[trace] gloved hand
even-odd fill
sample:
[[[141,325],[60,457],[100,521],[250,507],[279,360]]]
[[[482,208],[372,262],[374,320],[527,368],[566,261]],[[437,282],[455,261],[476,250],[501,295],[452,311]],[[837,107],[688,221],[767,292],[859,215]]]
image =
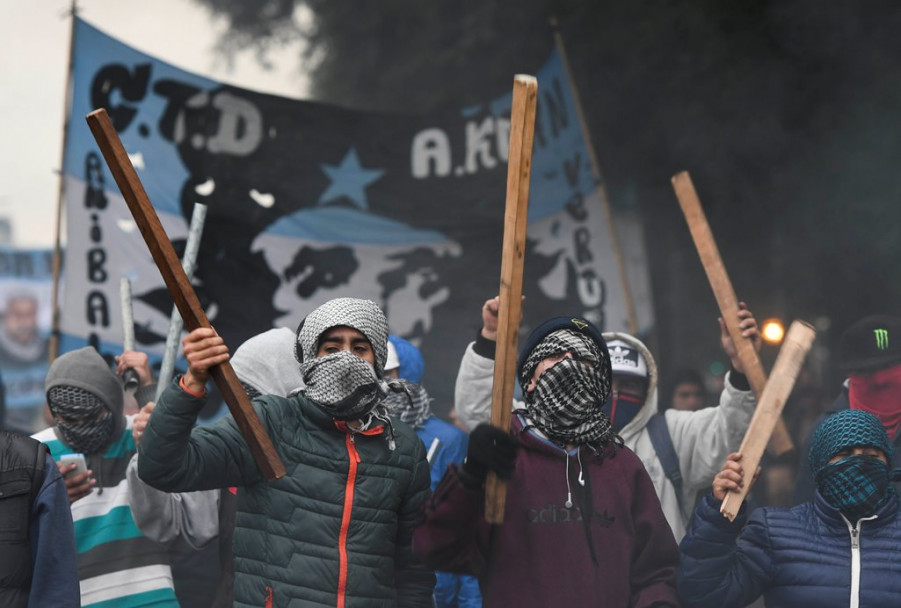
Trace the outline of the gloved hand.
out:
[[[467,456],[462,466],[462,478],[465,484],[471,487],[479,487],[486,479],[488,471],[492,471],[500,478],[504,480],[510,479],[514,470],[517,451],[519,447],[518,442],[508,433],[488,424],[480,424],[470,433]]]

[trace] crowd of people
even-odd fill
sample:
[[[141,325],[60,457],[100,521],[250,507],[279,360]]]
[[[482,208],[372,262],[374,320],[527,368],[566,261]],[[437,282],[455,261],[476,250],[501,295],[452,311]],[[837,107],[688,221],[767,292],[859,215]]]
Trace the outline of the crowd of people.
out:
[[[514,400],[509,429],[489,424],[499,300],[484,302],[481,329],[463,353],[456,382],[453,424],[436,415],[422,379],[425,362],[415,345],[389,333],[388,321],[377,303],[340,297],[311,310],[296,330],[276,328],[245,341],[232,354],[214,328],[195,328],[182,341],[187,368],[152,402],[156,389],[146,353],[124,352],[112,367],[90,346],[64,354],[51,363],[44,387],[52,425],[31,438],[3,431],[0,444],[0,606],[159,606],[516,607],[599,606],[642,608],[748,606],[763,599],[767,606],[901,606],[901,571],[896,464],[901,416],[901,318],[869,316],[844,332],[839,354],[847,379],[833,409],[807,425],[794,505],[756,507],[754,491],[732,522],[718,512],[723,499],[786,462],[765,462],[763,471],[744,471],[739,448],[756,406],[735,344],[720,319],[721,346],[730,363],[717,404],[708,404],[702,378],[682,371],[673,375],[669,394],[658,405],[658,365],[645,343],[625,332],[603,332],[581,316],[556,316],[539,325],[522,341],[515,370],[521,399]],[[214,367],[230,361],[287,473],[277,481],[266,480],[237,422],[229,415],[211,425],[196,425]],[[505,483],[502,524],[485,521],[486,481],[492,474]],[[743,339],[761,345],[756,319],[743,303],[736,319]],[[127,368],[139,377],[138,391],[126,393],[121,378]]]

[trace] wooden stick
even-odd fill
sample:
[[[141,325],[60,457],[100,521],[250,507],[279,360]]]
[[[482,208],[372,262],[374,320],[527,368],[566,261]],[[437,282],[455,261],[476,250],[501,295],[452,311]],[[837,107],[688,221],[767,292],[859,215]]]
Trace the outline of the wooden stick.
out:
[[[91,130],[161,274],[189,331],[201,327],[211,327],[209,322],[192,286],[186,275],[131,162],[105,110],[100,109],[87,114],[86,119]],[[273,480],[284,476],[285,469],[272,443],[250,403],[230,363],[225,362],[209,370],[246,441],[264,478]]]
[[[764,389],[740,448],[742,456],[741,464],[746,476],[746,482],[739,492],[728,492],[719,511],[730,520],[734,519],[751,486],[749,476],[754,474],[758,467],[764,450],[803,364],[806,354],[810,349],[815,337],[815,332],[812,326],[800,321],[794,321],[790,327],[781,348],[770,377]]]
[[[510,134],[502,261],[499,294],[498,330],[492,396],[492,424],[506,432],[510,430],[511,415],[518,349],[518,332],[521,321],[522,305],[522,286],[534,129],[537,101],[537,81],[533,76],[515,75],[510,122]],[[485,517],[489,523],[498,524],[503,522],[507,486],[491,472],[486,481]]]
[[[697,194],[688,172],[683,171],[672,176],[672,183],[692,236],[730,336],[737,349],[738,355],[749,383],[759,402],[767,380],[765,371],[752,341],[743,337],[738,318],[738,302],[733,286],[726,270]],[[780,417],[770,445],[770,452],[776,456],[786,453],[794,447],[790,436],[784,422]]]

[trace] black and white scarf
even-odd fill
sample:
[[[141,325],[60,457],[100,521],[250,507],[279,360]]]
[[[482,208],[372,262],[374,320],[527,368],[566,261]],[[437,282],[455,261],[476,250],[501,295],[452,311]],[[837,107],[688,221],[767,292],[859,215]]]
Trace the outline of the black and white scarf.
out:
[[[351,352],[342,351],[304,361],[300,366],[305,386],[302,391],[308,398],[326,411],[337,420],[355,420],[363,417],[377,408],[388,392],[387,384],[377,378],[371,364]]]
[[[384,402],[390,413],[409,425],[415,430],[420,428],[431,415],[430,405],[431,401],[426,391],[422,385],[401,380],[400,384],[404,387],[404,391],[393,392],[387,396]]]
[[[535,388],[525,395],[525,408],[528,417],[535,426],[553,441],[562,445],[577,445],[588,444],[598,448],[621,442],[601,409],[609,395],[611,382],[608,363],[602,360],[603,355],[591,339],[570,330],[559,330],[550,334],[535,347],[523,366],[520,380],[523,386],[528,386],[535,369],[542,360],[569,352],[573,357],[563,359],[544,371],[538,379]]]
[[[48,392],[48,405],[56,421],[57,428],[65,444],[74,451],[88,455],[97,453],[104,449],[110,442],[114,424],[113,416],[102,400],[87,390],[75,386],[58,385],[50,388]]]

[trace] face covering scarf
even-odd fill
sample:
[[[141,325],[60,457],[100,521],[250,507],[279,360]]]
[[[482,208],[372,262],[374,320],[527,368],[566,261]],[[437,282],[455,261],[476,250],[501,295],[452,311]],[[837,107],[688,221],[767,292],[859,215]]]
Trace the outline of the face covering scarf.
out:
[[[596,367],[586,362],[568,358],[562,360],[543,372],[532,391],[526,394],[525,407],[528,416],[534,425],[553,441],[561,445],[577,445],[588,444],[600,446],[608,444],[617,438],[602,408],[605,396]]]
[[[373,367],[361,358],[347,351],[342,351],[309,360],[301,364],[301,371],[305,385],[303,393],[337,420],[352,420],[359,419],[374,411],[383,399],[387,390],[376,376]]]
[[[881,421],[890,439],[894,439],[901,423],[901,377],[901,364],[896,366],[867,375],[851,374],[849,378],[849,399],[851,408],[872,413]]]
[[[113,416],[100,399],[91,393],[81,388],[61,385],[52,387],[48,392],[48,404],[56,420],[57,426],[65,444],[75,452],[86,454],[96,454],[108,445],[113,431]]]
[[[383,402],[389,413],[395,416],[415,429],[419,429],[431,415],[430,405],[431,400],[422,385],[411,383],[402,380],[398,382],[407,390],[390,393]]]
[[[890,476],[888,466],[880,460],[865,455],[854,455],[827,465],[817,475],[817,487],[827,503],[840,510],[853,525],[863,517],[871,516],[888,498],[892,490],[889,485]]]
[[[642,408],[645,402],[630,395],[619,395],[615,391],[610,400],[606,403],[602,409],[608,417],[616,432],[621,431],[628,423],[632,421]]]

